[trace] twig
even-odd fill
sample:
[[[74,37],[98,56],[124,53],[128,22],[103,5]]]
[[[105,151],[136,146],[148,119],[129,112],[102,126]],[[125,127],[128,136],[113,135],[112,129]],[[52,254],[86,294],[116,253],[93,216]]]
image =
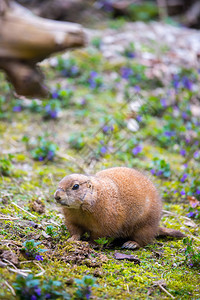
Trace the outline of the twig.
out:
[[[163,284],[158,284],[159,287],[167,294],[173,299],[175,299],[175,297],[168,292],[162,285]]]
[[[6,262],[10,265],[11,265],[16,269],[18,268],[10,261],[4,258],[2,260]]]
[[[16,294],[14,290],[10,284],[5,280],[5,283],[10,290],[13,296],[16,296]]]
[[[31,217],[36,218],[38,218],[32,214],[21,207],[15,203],[13,202],[10,203],[12,204],[18,208],[31,216]]]
[[[37,277],[42,276],[45,272],[45,270],[44,270],[39,262],[35,262],[34,260],[34,264],[36,264],[41,270],[41,272],[35,275]]]
[[[20,218],[13,217],[9,216],[3,217],[1,214],[0,216],[0,220],[19,220]]]
[[[18,269],[14,269],[8,268],[8,270],[18,274],[26,277],[27,275],[28,277],[28,274],[24,272],[22,272]]]
[[[33,260],[28,260],[30,261],[24,261],[18,263],[21,264],[33,262]]]

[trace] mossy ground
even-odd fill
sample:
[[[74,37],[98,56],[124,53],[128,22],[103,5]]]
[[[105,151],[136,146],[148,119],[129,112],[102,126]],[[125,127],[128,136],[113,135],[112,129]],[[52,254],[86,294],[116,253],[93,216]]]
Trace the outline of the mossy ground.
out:
[[[93,299],[169,299],[199,299],[199,272],[197,268],[190,267],[186,262],[183,241],[170,239],[164,240],[158,240],[153,244],[134,252],[126,250],[122,250],[118,247],[110,247],[95,251],[94,258],[96,263],[85,263],[84,259],[80,262],[66,261],[65,257],[70,250],[71,245],[67,241],[69,235],[61,230],[63,219],[59,209],[53,198],[53,194],[60,179],[67,174],[79,172],[95,173],[104,168],[115,166],[135,167],[141,170],[150,172],[154,156],[164,160],[170,164],[171,175],[167,177],[150,175],[160,191],[163,201],[163,209],[171,213],[163,212],[162,225],[180,230],[193,239],[193,246],[197,252],[199,246],[198,229],[199,220],[195,219],[190,226],[185,225],[186,217],[190,207],[186,196],[193,181],[199,173],[200,163],[189,156],[183,157],[178,151],[185,145],[183,141],[184,129],[170,147],[167,142],[158,140],[162,134],[158,129],[169,123],[170,113],[173,120],[171,108],[172,104],[165,108],[160,107],[160,99],[165,94],[164,85],[160,96],[151,101],[145,100],[153,94],[152,90],[156,83],[145,78],[140,79],[142,85],[146,86],[138,93],[134,92],[131,97],[136,103],[139,98],[146,101],[143,105],[143,112],[132,113],[126,93],[132,85],[121,79],[120,70],[122,63],[114,64],[104,60],[99,50],[95,49],[91,52],[87,49],[72,54],[82,71],[82,75],[94,70],[101,74],[103,87],[91,88],[86,79],[84,83],[75,78],[63,78],[58,71],[48,65],[43,67],[49,86],[58,89],[73,88],[73,95],[62,108],[60,117],[55,119],[44,119],[43,109],[36,113],[31,110],[31,100],[19,100],[14,97],[2,74],[0,86],[2,100],[0,125],[1,145],[2,155],[6,153],[13,153],[13,167],[10,176],[0,176],[1,191],[0,218],[0,227],[1,249],[12,250],[17,254],[19,261],[17,269],[25,269],[37,274],[43,271],[40,277],[45,280],[50,278],[63,281],[63,288],[73,295],[74,286],[68,284],[70,278],[81,278],[88,274],[96,276],[98,287],[93,289]],[[45,160],[41,162],[33,160],[30,150],[22,141],[23,136],[27,136],[31,139],[45,134],[50,141],[56,143],[60,147],[53,161]],[[43,247],[49,250],[50,256],[47,251],[43,256],[44,260],[40,262],[30,260],[22,254],[20,250],[23,242],[32,239],[41,241]],[[0,299],[15,299],[5,282],[12,286],[16,278],[13,265],[8,265],[1,269],[0,284]],[[115,251],[137,255],[141,262],[139,266],[131,262],[114,260],[113,255]],[[137,131],[131,131],[126,128],[130,119],[135,119],[138,113],[142,115],[143,121]],[[40,214],[33,210],[32,203],[38,199],[45,204],[45,211]],[[183,105],[187,106],[192,97],[197,97],[194,92],[191,96],[188,90],[179,90],[180,98],[184,95],[185,99]],[[48,225],[53,225],[56,235],[47,239],[43,233]],[[142,152],[134,155],[131,150],[142,142]],[[199,131],[192,126],[192,119],[189,114],[190,126],[199,141]],[[12,110],[19,102],[22,108],[19,113]],[[185,183],[180,180],[185,171],[188,177]],[[78,142],[77,146],[69,142],[70,136]],[[112,127],[111,133],[107,132],[103,128],[108,125]],[[35,229],[29,221],[33,221],[39,226]],[[112,76],[113,69],[117,73],[119,77]],[[82,133],[83,146],[78,139]],[[176,103],[182,110],[180,101],[176,99]],[[180,124],[174,122],[173,131]],[[184,169],[183,165],[187,160],[189,165]],[[73,250],[80,246],[75,242]],[[182,189],[186,191],[185,195],[180,194]],[[193,145],[189,145],[187,150],[193,149]],[[183,121],[182,126],[188,127]],[[106,146],[106,152],[101,148]],[[86,99],[85,104],[80,101]],[[46,103],[53,100],[47,99]],[[38,106],[43,107],[40,102]],[[104,254],[103,259],[100,254]]]

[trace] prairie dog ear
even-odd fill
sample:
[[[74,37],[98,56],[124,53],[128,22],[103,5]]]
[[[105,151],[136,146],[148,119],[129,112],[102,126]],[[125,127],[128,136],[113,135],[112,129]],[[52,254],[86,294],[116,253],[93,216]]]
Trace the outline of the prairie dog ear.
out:
[[[91,181],[87,181],[87,188],[91,189],[91,192],[93,192],[93,187]]]

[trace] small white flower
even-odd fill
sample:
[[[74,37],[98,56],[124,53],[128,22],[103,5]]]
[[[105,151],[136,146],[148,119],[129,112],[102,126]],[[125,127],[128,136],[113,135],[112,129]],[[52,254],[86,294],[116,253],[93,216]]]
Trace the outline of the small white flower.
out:
[[[135,132],[138,131],[139,127],[139,126],[138,122],[134,119],[129,119],[127,123],[127,128],[131,131]]]

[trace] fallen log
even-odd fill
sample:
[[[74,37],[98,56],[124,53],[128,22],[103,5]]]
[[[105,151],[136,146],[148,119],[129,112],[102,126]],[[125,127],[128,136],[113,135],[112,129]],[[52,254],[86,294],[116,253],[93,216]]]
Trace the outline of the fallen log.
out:
[[[47,89],[44,85],[43,78],[41,71],[37,65],[37,63],[48,57],[52,54],[66,49],[79,47],[84,45],[86,41],[85,35],[81,25],[73,23],[50,20],[33,15],[29,10],[14,2],[10,2],[5,0],[0,0],[0,69],[3,69],[6,73],[10,82],[12,83],[15,89],[18,94],[30,97],[44,97],[47,93]]]

